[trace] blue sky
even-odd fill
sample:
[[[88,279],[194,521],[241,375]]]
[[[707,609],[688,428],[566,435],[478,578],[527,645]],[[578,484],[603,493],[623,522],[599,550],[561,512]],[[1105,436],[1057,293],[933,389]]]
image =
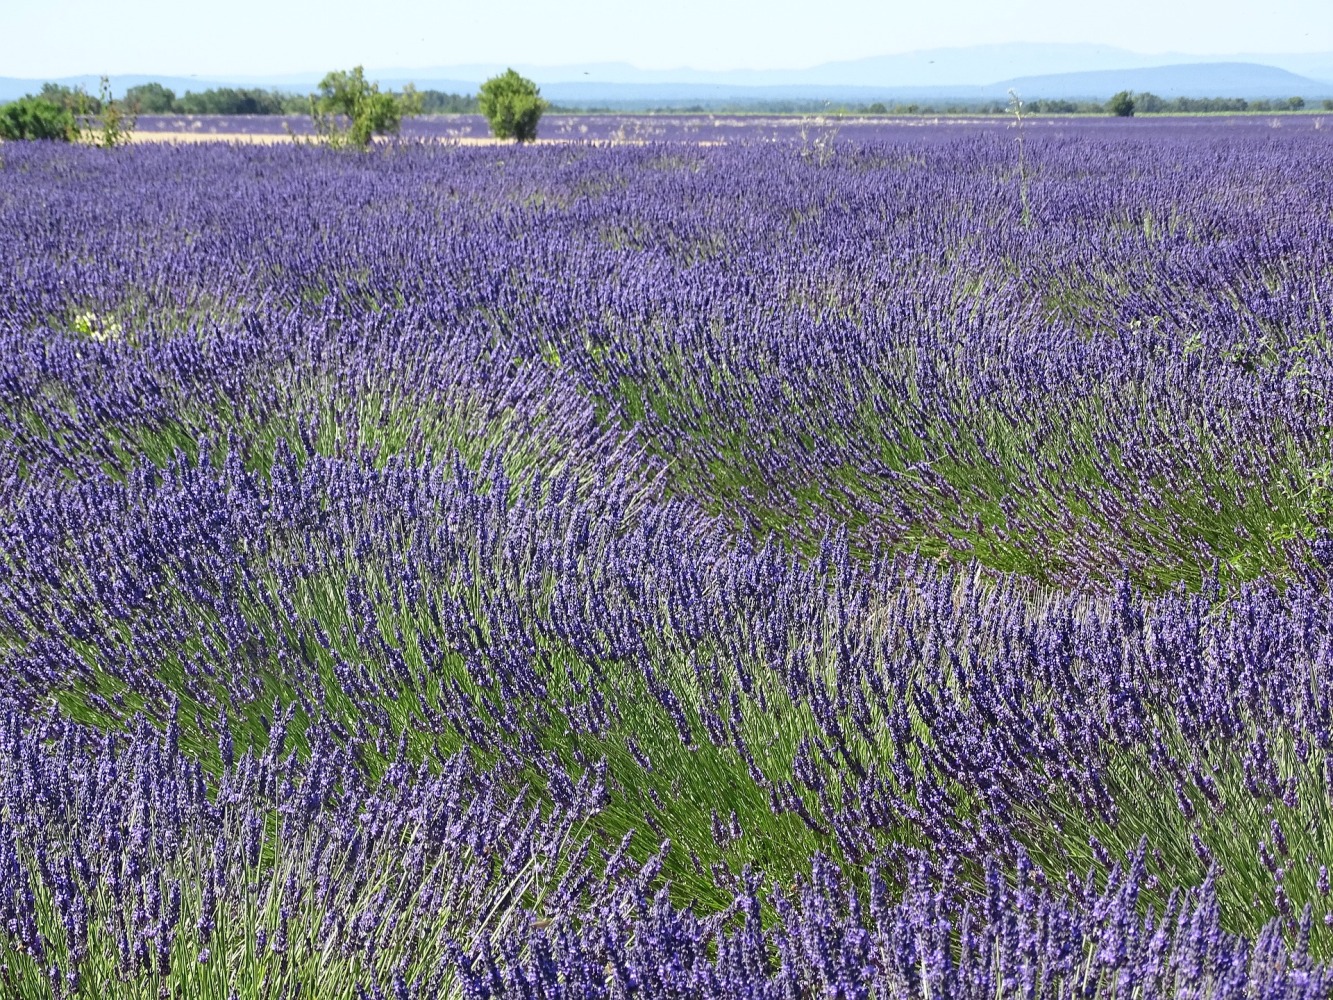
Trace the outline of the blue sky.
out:
[[[830,61],[932,48],[1018,41],[1098,43],[1143,52],[1209,53],[1333,51],[1333,0],[1101,0],[1092,4],[1078,0],[822,0],[818,3],[779,0],[750,4],[697,0],[637,4],[629,0],[468,0],[404,0],[385,4],[340,0],[286,3],[281,0],[230,0],[226,3],[182,3],[172,0],[6,0],[0,23],[0,77],[50,77],[88,73],[150,73],[199,76],[298,73],[363,63],[369,69],[429,67],[465,63],[560,64],[622,60],[644,68],[797,68]]]

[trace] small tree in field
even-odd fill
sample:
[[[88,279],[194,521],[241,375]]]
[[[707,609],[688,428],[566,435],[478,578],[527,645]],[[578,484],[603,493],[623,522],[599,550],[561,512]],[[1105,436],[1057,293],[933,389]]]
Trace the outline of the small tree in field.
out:
[[[113,99],[108,77],[101,77],[100,97],[91,97],[82,88],[72,89],[52,84],[45,84],[39,96],[29,95],[0,107],[0,139],[78,141],[104,148],[112,148],[129,142],[135,123],[133,115],[128,113],[123,102]]]
[[[1107,110],[1112,114],[1118,117],[1133,117],[1135,110],[1135,103],[1129,91],[1121,91],[1113,96],[1107,104]]]
[[[88,144],[106,149],[124,145],[130,141],[136,122],[135,115],[126,109],[124,102],[114,99],[108,76],[100,77],[99,97],[95,99],[79,89],[78,120],[80,124],[80,139]]]
[[[536,84],[520,75],[511,68],[505,73],[487,80],[481,85],[478,96],[481,113],[487,118],[494,136],[501,139],[511,138],[520,143],[535,140],[540,117],[549,105],[541,97]]]
[[[399,131],[402,117],[416,113],[419,100],[415,90],[409,85],[401,95],[380,91],[378,83],[367,82],[362,66],[357,66],[351,71],[336,71],[328,73],[321,81],[318,95],[311,95],[311,113],[317,135],[326,145],[367,149],[374,135],[395,134]]]

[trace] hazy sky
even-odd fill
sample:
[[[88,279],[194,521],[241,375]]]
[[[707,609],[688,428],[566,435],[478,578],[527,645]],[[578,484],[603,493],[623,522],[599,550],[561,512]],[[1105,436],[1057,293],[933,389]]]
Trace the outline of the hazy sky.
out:
[[[644,68],[797,68],[831,61],[929,48],[1004,42],[1092,42],[1152,53],[1308,52],[1333,50],[1333,0],[1006,0],[821,0],[817,3],[781,0],[741,5],[718,0],[676,0],[648,5],[618,0],[400,0],[383,4],[354,0],[230,0],[222,4],[169,0],[0,0],[0,76],[48,77],[86,73],[155,73],[164,75],[279,74],[362,64],[369,69],[500,62],[540,64],[622,60]]]

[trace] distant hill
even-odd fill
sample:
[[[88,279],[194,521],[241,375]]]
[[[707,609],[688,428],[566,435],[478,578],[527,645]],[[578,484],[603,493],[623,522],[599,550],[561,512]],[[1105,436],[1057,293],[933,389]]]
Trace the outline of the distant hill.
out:
[[[1295,54],[1221,53],[1206,55],[1175,53],[1145,54],[1103,45],[1014,43],[926,50],[829,63],[802,69],[702,71],[685,68],[642,69],[623,63],[596,63],[549,66],[515,64],[514,68],[542,85],[592,82],[641,85],[680,84],[739,87],[816,86],[925,89],[990,88],[999,81],[1104,70],[1113,71],[1181,65],[1244,63],[1273,67],[1323,82],[1333,83],[1333,52]],[[508,67],[497,63],[409,69],[379,69],[379,79],[471,81],[475,84]]]
[[[857,81],[824,80],[822,72],[797,80],[747,84],[705,80],[598,80],[589,69],[587,78],[538,81],[547,99],[573,106],[669,105],[791,101],[798,100],[865,103],[876,102],[970,102],[1006,100],[1011,87],[1026,99],[1046,98],[1102,101],[1121,90],[1150,91],[1162,97],[1285,98],[1299,96],[1309,99],[1333,98],[1333,84],[1267,65],[1229,62],[1093,70],[1006,78],[980,85],[929,83],[876,83],[868,72]],[[493,67],[451,67],[449,78],[434,78],[426,74],[378,77],[384,85],[398,87],[413,81],[418,88],[457,92],[475,92],[473,78],[484,79],[488,73],[504,71]]]
[[[1286,98],[1291,96],[1318,97],[1333,95],[1333,85],[1270,66],[1247,63],[1213,63],[1189,65],[1172,65],[1133,69],[1101,70],[1014,78],[985,89],[998,97],[1012,88],[1025,98],[1050,98],[1103,100],[1118,91],[1151,92],[1165,98],[1194,97]]]
[[[1009,44],[930,50],[824,64],[806,69],[707,71],[679,69],[643,70],[624,63],[596,63],[547,67],[517,64],[514,68],[538,82],[549,99],[575,105],[667,104],[799,100],[871,102],[1004,100],[1011,86],[1026,98],[1104,99],[1119,90],[1150,91],[1164,97],[1333,98],[1333,53],[1227,55],[1146,54],[1098,45]],[[137,74],[113,77],[116,92],[154,79],[179,94],[224,86],[261,87],[301,93],[314,89],[322,72],[205,78]],[[482,80],[507,68],[499,63],[447,67],[371,69],[368,75],[390,88],[412,82],[419,88],[471,94]],[[0,102],[40,89],[42,80],[0,78]],[[80,76],[55,81],[96,91],[97,76]]]

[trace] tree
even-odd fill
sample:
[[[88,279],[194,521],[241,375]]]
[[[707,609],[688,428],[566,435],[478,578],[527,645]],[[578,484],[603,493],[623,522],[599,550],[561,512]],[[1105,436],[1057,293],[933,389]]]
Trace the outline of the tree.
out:
[[[0,140],[44,140],[71,141],[78,131],[73,112],[59,104],[43,98],[29,95],[18,100],[0,106]]]
[[[75,88],[51,82],[43,83],[38,97],[50,103],[56,104],[73,112],[82,113],[86,110],[95,113],[100,112],[100,102],[88,95],[82,86]]]
[[[374,135],[398,134],[402,117],[417,113],[420,106],[415,90],[409,85],[401,95],[379,91],[379,84],[366,81],[362,66],[357,66],[351,72],[335,71],[328,73],[320,83],[318,96],[311,95],[311,111],[317,135],[326,144],[337,147],[348,146],[361,149],[367,149]]]
[[[1112,97],[1105,107],[1112,114],[1118,117],[1133,117],[1135,110],[1135,102],[1129,91],[1121,91]]]
[[[157,82],[151,82],[129,88],[126,92],[124,99],[125,105],[137,113],[154,114],[164,114],[174,111],[176,99],[174,92]]]
[[[1298,96],[1294,96],[1289,98],[1286,103],[1289,110],[1296,111],[1302,110],[1305,106],[1305,102],[1303,98]]]
[[[78,93],[80,102],[76,112],[81,140],[104,149],[109,149],[128,143],[136,123],[133,113],[127,111],[124,102],[114,99],[109,78],[105,75],[100,78],[100,97],[93,99],[80,89]]]
[[[197,92],[188,91],[174,103],[173,110],[183,114],[272,115],[287,113],[301,113],[309,108],[309,99],[305,97],[293,99],[286,97],[276,90],[267,91],[257,88],[230,88],[224,87]]]
[[[1166,110],[1168,106],[1167,101],[1152,92],[1141,92],[1134,97],[1135,110],[1145,113],[1158,113]]]
[[[433,90],[423,90],[417,92],[421,102],[421,112],[428,114],[479,114],[479,105],[476,96],[450,93]]]
[[[487,118],[494,136],[500,139],[512,138],[519,143],[536,140],[538,121],[549,106],[540,96],[540,92],[536,84],[520,75],[511,68],[505,73],[487,80],[481,85],[478,96],[481,113]]]

